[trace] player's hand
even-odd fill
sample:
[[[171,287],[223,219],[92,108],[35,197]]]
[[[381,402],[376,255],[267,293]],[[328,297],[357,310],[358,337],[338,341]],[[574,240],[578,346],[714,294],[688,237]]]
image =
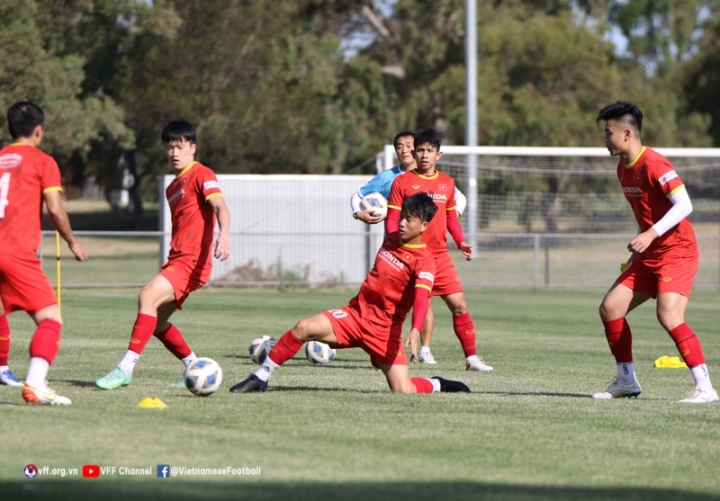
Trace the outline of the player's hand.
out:
[[[373,208],[360,211],[356,212],[357,219],[362,221],[368,224],[376,224],[384,220],[382,216],[375,215],[374,209]]]
[[[227,259],[230,255],[230,246],[228,240],[219,237],[215,244],[214,249],[214,257],[223,261]]]
[[[411,362],[417,362],[418,360],[417,354],[418,342],[420,338],[420,332],[417,328],[413,328],[407,338],[404,344],[405,348],[406,347],[410,346],[411,350]]]
[[[74,256],[77,261],[86,261],[88,258],[88,254],[83,245],[76,240],[68,244],[69,247]]]
[[[652,243],[658,236],[657,232],[652,228],[646,231],[635,236],[627,246],[628,251],[637,253],[641,253],[645,251]]]
[[[469,245],[465,242],[462,242],[459,247],[459,248],[465,257],[467,261],[469,261],[473,259],[474,255],[474,249]]]

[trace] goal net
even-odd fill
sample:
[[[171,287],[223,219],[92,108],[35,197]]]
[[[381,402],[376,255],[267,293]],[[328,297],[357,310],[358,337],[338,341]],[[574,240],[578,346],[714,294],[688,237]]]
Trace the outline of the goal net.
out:
[[[619,265],[630,256],[625,247],[638,228],[632,212],[621,191],[616,173],[617,158],[610,157],[605,148],[536,148],[443,146],[440,169],[454,177],[459,189],[468,196],[469,205],[461,218],[467,241],[476,241],[478,258],[469,263],[462,262],[458,254],[455,263],[464,285],[469,288],[489,287],[546,288],[607,288],[619,274]],[[696,288],[720,290],[720,149],[656,149],[669,158],[688,189],[694,208],[691,217],[700,246],[701,264],[695,283]],[[395,163],[393,146],[386,146],[384,154],[384,168]],[[474,187],[476,191],[476,201],[470,195]]]

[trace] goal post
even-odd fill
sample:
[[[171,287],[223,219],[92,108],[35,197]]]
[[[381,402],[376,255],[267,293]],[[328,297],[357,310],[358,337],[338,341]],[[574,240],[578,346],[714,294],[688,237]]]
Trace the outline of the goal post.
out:
[[[536,287],[571,286],[570,270],[603,277],[586,281],[594,286],[616,277],[617,265],[609,272],[599,270],[599,261],[610,251],[615,262],[627,257],[621,252],[636,229],[636,222],[620,188],[616,173],[617,158],[611,157],[606,148],[564,147],[477,147],[442,146],[443,155],[438,168],[454,177],[458,188],[467,195],[474,189],[476,197],[468,196],[468,205],[461,219],[467,241],[489,260],[516,268],[520,267],[518,261],[506,261],[512,253],[527,249],[527,272],[519,283],[488,283],[474,276],[464,277],[458,266],[463,282],[471,286],[527,286]],[[690,193],[694,209],[691,216],[701,249],[701,269],[695,286],[720,290],[720,148],[653,148],[672,162]],[[384,168],[390,168],[396,161],[392,144],[383,149]],[[559,265],[569,269],[566,277],[559,277]],[[474,156],[477,162],[468,162],[469,157]],[[598,270],[593,271],[594,262],[598,262]]]

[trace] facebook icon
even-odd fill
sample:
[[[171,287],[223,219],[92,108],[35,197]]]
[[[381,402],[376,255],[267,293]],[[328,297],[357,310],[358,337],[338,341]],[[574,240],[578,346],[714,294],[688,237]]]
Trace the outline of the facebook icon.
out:
[[[157,465],[157,477],[160,478],[169,478],[170,474],[170,466],[168,465]]]

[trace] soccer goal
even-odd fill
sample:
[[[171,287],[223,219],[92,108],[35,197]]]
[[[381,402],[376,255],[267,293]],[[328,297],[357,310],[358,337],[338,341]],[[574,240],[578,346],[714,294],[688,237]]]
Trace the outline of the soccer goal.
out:
[[[440,168],[455,178],[458,187],[468,197],[468,206],[461,219],[467,240],[480,252],[479,259],[467,264],[455,263],[466,287],[595,288],[606,287],[617,277],[619,264],[629,256],[625,246],[636,230],[636,224],[631,210],[620,189],[616,173],[617,158],[610,157],[606,148],[490,147],[443,146]],[[701,251],[701,268],[695,283],[696,288],[720,290],[720,149],[692,149],[656,148],[671,160],[690,193],[694,209],[690,218],[694,225]],[[393,145],[387,145],[383,153],[383,168],[391,168],[395,161]]]

